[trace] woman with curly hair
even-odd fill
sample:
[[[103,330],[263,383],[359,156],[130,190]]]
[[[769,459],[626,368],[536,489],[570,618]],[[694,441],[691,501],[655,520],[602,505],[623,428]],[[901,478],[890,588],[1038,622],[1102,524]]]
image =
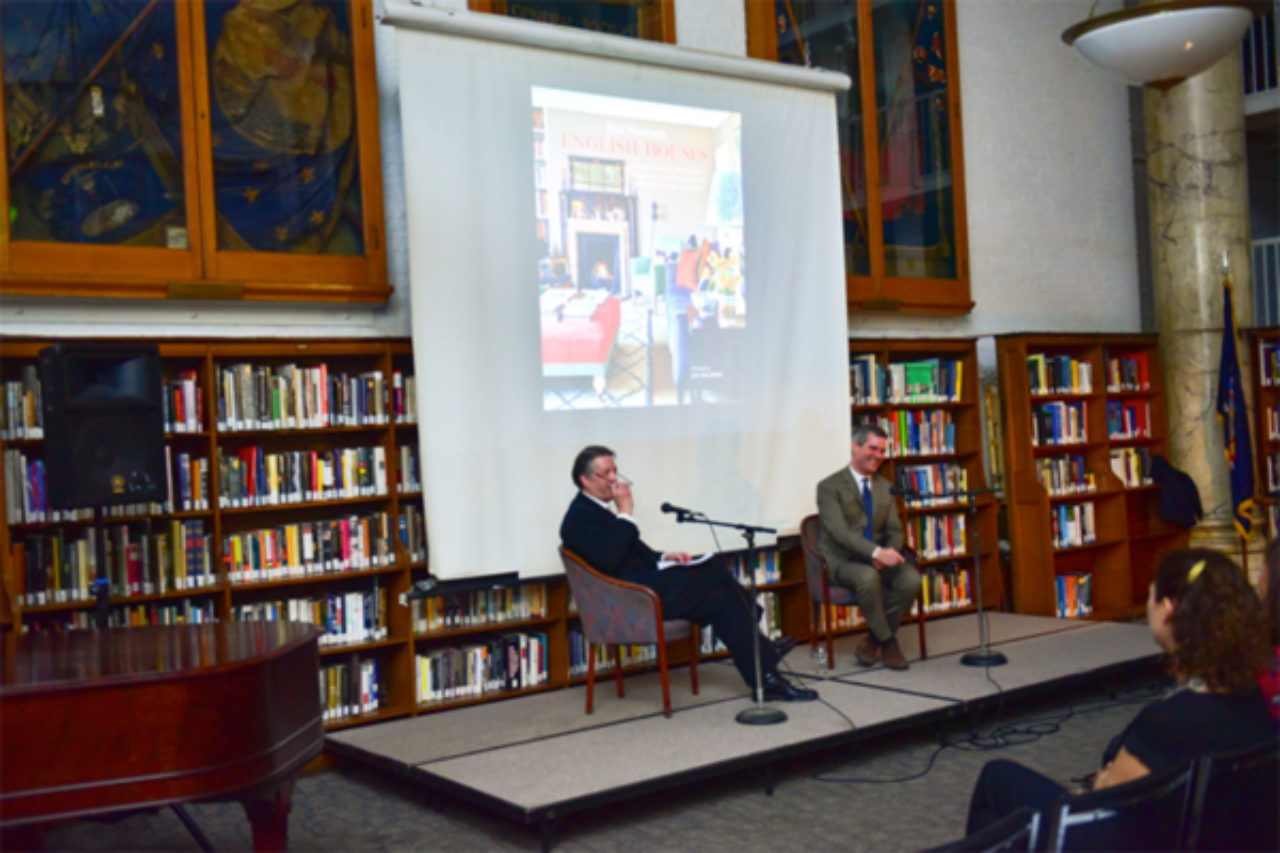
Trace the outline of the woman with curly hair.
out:
[[[1241,569],[1223,554],[1205,549],[1184,549],[1169,553],[1161,562],[1147,599],[1147,618],[1154,639],[1167,653],[1176,685],[1168,695],[1146,706],[1108,746],[1091,784],[1094,789],[1120,784],[1182,764],[1209,753],[1249,746],[1273,736],[1275,729],[1257,682],[1268,658],[1267,632],[1262,605]],[[976,832],[1021,806],[1046,808],[1069,790],[1061,784],[1013,761],[997,760],[986,764],[973,790],[966,833]]]
[[[1264,553],[1264,561],[1258,584],[1258,592],[1263,604],[1269,630],[1267,634],[1271,648],[1271,654],[1266,667],[1259,678],[1259,683],[1274,720],[1280,721],[1280,536],[1269,541]]]

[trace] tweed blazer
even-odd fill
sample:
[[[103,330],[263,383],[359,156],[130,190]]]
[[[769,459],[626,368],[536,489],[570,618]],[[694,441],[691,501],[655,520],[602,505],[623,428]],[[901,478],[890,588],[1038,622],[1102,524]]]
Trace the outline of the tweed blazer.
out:
[[[879,476],[872,476],[873,531],[874,541],[866,538],[865,531],[867,521],[865,507],[858,485],[848,465],[819,482],[817,489],[817,506],[822,528],[818,543],[819,549],[828,560],[855,561],[870,563],[875,548],[880,546],[901,550],[904,540],[904,532],[889,481]]]

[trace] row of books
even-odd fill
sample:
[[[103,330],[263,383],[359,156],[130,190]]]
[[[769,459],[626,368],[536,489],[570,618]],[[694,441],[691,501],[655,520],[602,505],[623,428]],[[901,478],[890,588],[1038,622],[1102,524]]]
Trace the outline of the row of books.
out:
[[[240,448],[231,456],[218,449],[219,481],[219,506],[225,508],[272,506],[319,500],[327,500],[387,495],[386,453],[382,446],[287,451],[271,453],[255,445]]]
[[[51,506],[47,486],[47,470],[44,460],[37,456],[29,456],[19,448],[7,448],[4,452],[5,517],[10,525],[92,521],[93,508],[56,509]],[[164,502],[144,502],[106,507],[103,514],[107,518],[147,517],[181,511],[207,510],[208,478],[207,460],[184,453],[173,454],[166,446],[166,480],[169,495]]]
[[[380,664],[377,658],[354,654],[335,662],[328,660],[321,665],[318,674],[323,722],[330,722],[376,712],[379,708],[382,685],[379,672]]]
[[[1043,353],[1033,353],[1026,356],[1031,395],[1068,394],[1092,393],[1092,365],[1089,361],[1077,359],[1069,355],[1051,355]]]
[[[24,364],[21,369],[20,378],[4,381],[4,404],[0,426],[0,438],[7,440],[43,439],[43,417],[41,385],[35,364]]]
[[[1037,404],[1032,407],[1032,446],[1060,446],[1086,443],[1088,439],[1088,401],[1065,402],[1059,401],[1047,403]]]
[[[1267,434],[1270,440],[1280,440],[1280,406],[1271,406],[1266,409]]]
[[[1151,390],[1148,355],[1145,351],[1129,354],[1108,358],[1107,363],[1107,390],[1112,393],[1121,392],[1139,392]]]
[[[954,513],[923,516],[918,516],[908,519],[904,526],[907,545],[916,551],[920,559],[924,560],[961,556],[967,553],[967,520],[964,514]]]
[[[1084,457],[1080,455],[1061,455],[1035,459],[1035,468],[1037,477],[1050,496],[1059,496],[1092,492],[1096,490],[1096,479],[1093,473],[1087,470]]]
[[[1131,440],[1151,437],[1151,423],[1150,404],[1145,401],[1131,402],[1109,401],[1106,407],[1108,436],[1110,440]]]
[[[1149,449],[1145,447],[1115,448],[1110,451],[1110,461],[1111,469],[1126,486],[1131,488],[1146,485],[1150,485],[1153,481],[1151,474],[1151,454]]]
[[[1052,523],[1052,537],[1053,547],[1058,549],[1076,547],[1097,542],[1095,504],[1090,501],[1077,504],[1060,504],[1050,508]]]
[[[904,504],[909,507],[926,507],[968,502],[968,498],[954,496],[968,490],[968,471],[961,465],[954,462],[947,462],[924,465],[903,465],[896,468],[895,473],[898,485],[904,492]]]
[[[235,621],[291,621],[315,625],[323,628],[325,632],[319,639],[319,646],[325,647],[357,644],[385,639],[388,634],[387,590],[376,583],[371,589],[336,593],[328,593],[277,600],[238,604],[232,607],[232,616]]]
[[[114,599],[212,587],[217,581],[210,555],[210,536],[205,532],[204,521],[196,519],[173,520],[136,530],[122,524],[106,528],[104,546],[110,595]],[[96,528],[89,527],[67,534],[60,530],[49,534],[31,534],[22,538],[24,588],[18,599],[27,607],[91,600],[93,583],[97,576]]]
[[[1267,493],[1271,495],[1280,494],[1280,451],[1267,456],[1265,461],[1267,478]]]
[[[954,453],[955,443],[955,426],[950,413],[944,410],[898,410],[887,414],[868,417],[862,414],[855,414],[852,425],[855,430],[862,423],[874,424],[887,433],[886,457],[905,457]]]
[[[851,389],[854,403],[860,405],[878,405],[886,403],[937,403],[959,401],[963,387],[963,362],[959,360],[927,359],[882,363],[875,353],[859,353],[850,355]]]
[[[778,557],[778,551],[774,548],[762,548],[752,555],[753,564],[748,566],[748,556],[745,552],[725,555],[726,565],[731,574],[745,586],[750,585],[753,573],[756,585],[775,583],[781,581],[781,569]]]
[[[951,563],[925,569],[921,573],[922,603],[925,614],[942,612],[972,605],[971,571],[957,563]]]
[[[399,463],[396,470],[396,491],[401,494],[421,492],[422,488],[420,479],[418,459],[419,455],[419,449],[417,445],[399,445],[397,450]]]
[[[286,524],[226,534],[222,537],[222,558],[228,581],[233,584],[257,583],[391,566],[396,560],[390,515],[384,511],[369,514]],[[403,511],[396,527],[403,546],[407,542],[409,519]]]
[[[1057,614],[1059,618],[1085,618],[1093,613],[1091,598],[1092,575],[1088,573],[1066,573],[1055,576]]]
[[[586,676],[589,663],[588,653],[595,656],[595,673],[612,671],[613,665],[612,648],[601,645],[592,646],[589,652],[585,637],[580,628],[570,628],[567,633],[569,657],[569,677]],[[656,663],[657,659],[656,645],[624,645],[618,647],[622,669]]]
[[[175,377],[165,380],[161,397],[163,418],[166,433],[190,434],[202,432],[205,428],[203,415],[204,409],[203,390],[199,384],[197,370],[187,370],[181,372]]]
[[[1258,368],[1261,385],[1265,387],[1280,387],[1280,341],[1274,340],[1260,340],[1259,345]]]
[[[207,599],[201,600],[185,599],[181,601],[157,601],[113,607],[108,613],[108,628],[141,627],[161,625],[207,624],[217,621],[213,602]],[[97,627],[95,610],[91,609],[80,609],[41,614],[24,614],[21,632],[25,634],[46,631],[81,630]]]
[[[341,426],[379,425],[416,422],[416,384],[413,376],[394,370],[389,389],[382,370],[371,370],[359,373],[329,372],[328,365],[266,364],[239,363],[216,368],[217,396],[216,424],[220,431],[302,429]]]
[[[507,587],[453,593],[410,601],[414,634],[420,635],[468,627],[545,618],[548,613],[548,590],[545,583],[529,583]]]
[[[436,649],[416,656],[417,672],[417,702],[422,703],[441,702],[533,687],[546,682],[548,677],[547,637],[544,632],[509,634],[492,638],[488,642]]]

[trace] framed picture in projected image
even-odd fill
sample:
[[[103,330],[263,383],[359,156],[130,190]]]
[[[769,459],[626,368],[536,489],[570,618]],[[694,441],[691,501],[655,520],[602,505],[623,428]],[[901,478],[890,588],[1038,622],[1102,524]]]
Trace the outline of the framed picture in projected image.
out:
[[[534,186],[533,223],[541,253],[537,266],[544,411],[727,403],[742,400],[742,377],[736,375],[750,314],[744,264],[746,258],[741,150],[742,120],[738,113],[533,86],[530,96]]]

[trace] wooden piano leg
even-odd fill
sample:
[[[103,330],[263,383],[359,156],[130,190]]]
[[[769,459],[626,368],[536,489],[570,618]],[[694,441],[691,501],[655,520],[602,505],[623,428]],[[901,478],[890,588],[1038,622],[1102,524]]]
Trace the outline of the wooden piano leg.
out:
[[[291,799],[294,781],[290,780],[280,785],[276,790],[241,801],[251,824],[254,849],[258,853],[264,853],[288,850],[288,817],[292,804]]]

